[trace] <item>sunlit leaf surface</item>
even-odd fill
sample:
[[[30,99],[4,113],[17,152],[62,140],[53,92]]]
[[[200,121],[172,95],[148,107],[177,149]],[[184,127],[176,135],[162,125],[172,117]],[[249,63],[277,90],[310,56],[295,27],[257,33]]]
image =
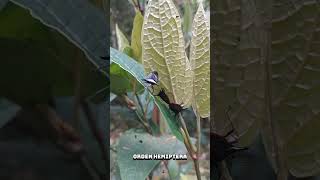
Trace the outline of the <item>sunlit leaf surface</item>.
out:
[[[192,86],[193,82],[192,78],[193,76],[191,67],[188,59],[187,59],[184,47],[184,40],[181,27],[181,20],[177,9],[171,0],[154,0],[149,2],[147,7],[143,26],[142,51],[142,60],[146,73],[148,73],[154,70],[158,71],[161,85],[165,90],[171,101],[180,104],[187,106],[191,104],[192,96]]]
[[[192,35],[190,53],[190,60],[194,74],[194,96],[195,102],[194,107],[201,117],[205,118],[209,116],[210,110],[210,34],[209,23],[205,15],[205,12],[201,3],[193,20]]]

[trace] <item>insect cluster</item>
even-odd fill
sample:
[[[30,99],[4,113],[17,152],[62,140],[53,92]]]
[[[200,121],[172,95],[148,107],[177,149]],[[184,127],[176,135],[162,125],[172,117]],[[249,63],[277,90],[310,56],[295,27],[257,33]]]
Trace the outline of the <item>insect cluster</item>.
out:
[[[169,98],[165,92],[164,89],[161,89],[157,95],[158,96],[165,102],[169,105],[170,110],[174,112],[175,114],[176,115],[182,111],[183,110],[184,110],[181,104],[178,104],[170,102]],[[142,79],[147,85],[147,87],[151,87],[154,92],[153,86],[155,85],[158,85],[159,79],[158,72],[156,71],[152,71],[146,78]]]

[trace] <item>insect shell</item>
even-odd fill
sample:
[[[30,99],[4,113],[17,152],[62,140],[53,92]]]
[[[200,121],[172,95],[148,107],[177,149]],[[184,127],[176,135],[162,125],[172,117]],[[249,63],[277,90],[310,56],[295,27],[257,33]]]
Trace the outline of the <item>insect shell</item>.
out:
[[[158,85],[159,78],[158,77],[158,72],[156,71],[152,71],[146,78],[142,79],[148,86]]]

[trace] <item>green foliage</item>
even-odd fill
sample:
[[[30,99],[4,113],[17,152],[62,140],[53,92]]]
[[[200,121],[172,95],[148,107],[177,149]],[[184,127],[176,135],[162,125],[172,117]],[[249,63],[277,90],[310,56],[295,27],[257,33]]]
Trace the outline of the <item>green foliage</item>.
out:
[[[131,47],[133,51],[132,57],[136,60],[141,63],[142,49],[141,40],[141,36],[143,21],[143,17],[140,12],[141,11],[137,11],[133,22],[133,27],[131,37]]]
[[[155,137],[150,135],[146,133],[136,132],[133,130],[128,130],[125,134],[121,136],[117,148],[118,151],[117,156],[121,177],[122,180],[133,180],[131,179],[140,180],[144,180],[153,169],[161,160],[133,160],[133,154],[168,154],[185,153],[186,150],[182,142],[178,141],[177,139],[172,136],[165,136]]]
[[[123,69],[128,72],[134,77],[135,77],[138,82],[142,85],[145,84],[141,81],[144,77],[144,71],[142,65],[126,55],[112,48],[110,48],[110,60],[118,65]],[[161,112],[164,116],[172,132],[179,140],[183,141],[183,139],[178,127],[177,122],[177,121],[174,115],[165,103],[158,97],[153,96],[151,93],[150,95],[155,101]]]
[[[105,87],[107,84],[104,76],[97,71],[95,66],[88,62],[81,50],[76,47],[58,32],[50,29],[39,21],[33,18],[26,10],[11,3],[9,3],[0,13],[0,43],[1,52],[0,73],[0,80],[1,84],[7,84],[0,89],[0,94],[8,97],[15,102],[19,104],[32,103],[45,103],[51,95],[62,96],[68,96],[74,93],[73,68],[75,62],[79,59],[81,78],[83,86],[82,92],[84,96],[88,96]],[[105,96],[100,98],[101,101]]]

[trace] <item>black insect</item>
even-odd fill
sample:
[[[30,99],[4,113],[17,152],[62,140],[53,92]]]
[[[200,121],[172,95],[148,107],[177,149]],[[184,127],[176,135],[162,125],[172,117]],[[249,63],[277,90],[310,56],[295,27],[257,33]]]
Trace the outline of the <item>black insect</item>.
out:
[[[165,102],[168,104],[170,104],[170,102],[169,98],[166,94],[164,89],[161,89],[157,95],[158,96]]]
[[[175,114],[176,115],[182,111],[184,110],[184,109],[181,104],[169,103],[169,107],[171,111],[173,111]]]
[[[211,157],[212,163],[217,169],[218,178],[220,179],[221,174],[219,166],[220,163],[237,152],[243,151],[248,149],[248,147],[239,147],[235,145],[238,141],[238,138],[231,134],[235,133],[235,130],[229,117],[228,111],[226,111],[226,114],[232,126],[232,130],[228,132],[228,133],[224,135],[220,135],[216,133],[212,132],[210,133]],[[233,140],[229,141],[231,135],[233,138]]]
[[[235,153],[241,151],[249,149],[246,147],[238,147],[234,145],[239,141],[236,139],[232,141],[228,141],[227,139],[233,132],[234,134],[234,129],[233,129],[226,134],[227,135],[222,136],[218,134],[211,132],[210,137],[210,139],[212,147],[213,161],[220,162],[224,160],[231,155]]]
[[[164,88],[163,90],[162,88],[157,95],[158,96],[165,102],[169,105],[169,109],[175,113],[175,115],[176,115],[185,109],[183,108],[182,104],[171,103],[169,98],[165,92]]]

